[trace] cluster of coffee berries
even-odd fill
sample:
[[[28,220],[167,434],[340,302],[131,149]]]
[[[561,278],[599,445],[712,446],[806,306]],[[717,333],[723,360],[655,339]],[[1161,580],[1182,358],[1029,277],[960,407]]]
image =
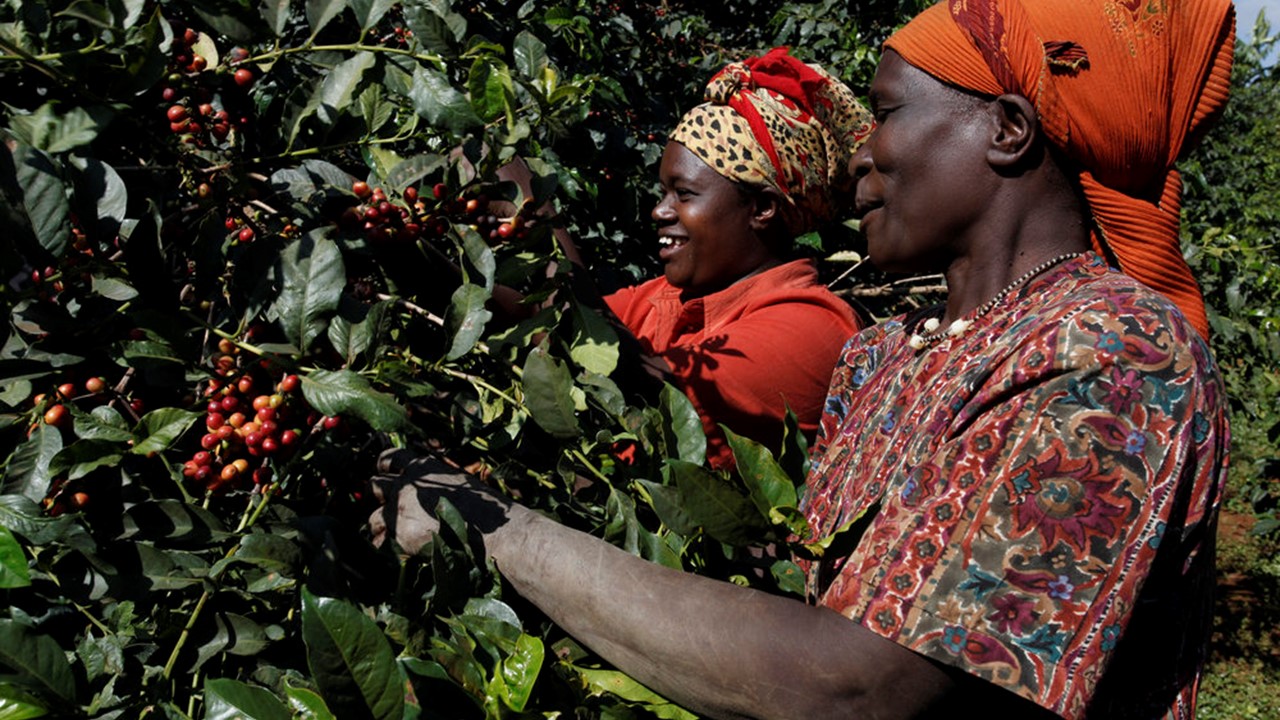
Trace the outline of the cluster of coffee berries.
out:
[[[141,410],[141,401],[117,394],[102,376],[90,376],[81,382],[64,382],[47,392],[37,394],[32,398],[33,408],[36,418],[29,429],[32,433],[42,424],[65,435],[72,431],[73,420],[70,406],[74,404],[85,407],[117,400],[128,403],[131,409]],[[88,506],[90,498],[88,486],[81,480],[68,481],[65,477],[57,477],[52,480],[49,489],[41,503],[45,512],[51,516],[58,516],[65,512],[83,510]]]
[[[402,194],[403,204],[393,203],[382,188],[374,188],[364,181],[355,181],[351,188],[352,193],[360,200],[360,204],[346,209],[338,222],[344,230],[362,231],[367,240],[373,243],[399,241],[412,242],[423,236],[425,227],[440,235],[446,228],[442,225],[423,226],[428,219],[424,214],[425,205],[421,202],[416,187],[407,187]]]
[[[393,202],[382,188],[371,187],[366,181],[355,181],[350,191],[362,202],[346,209],[338,222],[342,228],[351,231],[361,231],[370,242],[413,241],[425,236],[443,237],[453,223],[468,225],[486,239],[497,242],[525,237],[533,223],[528,204],[512,217],[500,217],[491,212],[489,199],[484,193],[468,194],[451,197],[448,187],[442,182],[433,186],[430,198],[423,197],[415,187],[406,187],[401,196],[402,203]]]
[[[266,378],[264,373],[247,372],[236,377],[215,377],[208,381],[205,393],[206,399],[205,432],[200,441],[201,448],[183,463],[183,475],[194,480],[213,493],[249,485],[263,486],[271,483],[276,461],[287,459],[296,451],[312,425],[329,426],[314,413],[300,393],[300,378],[288,373],[273,385]]]
[[[199,147],[224,143],[236,128],[242,129],[250,123],[247,115],[235,114],[227,107],[228,94],[215,92],[215,88],[211,83],[215,76],[212,72],[205,73],[209,62],[195,49],[202,36],[191,28],[175,27],[174,49],[170,62],[168,81],[162,90],[162,99],[166,103],[165,111],[170,131],[181,138],[181,142]],[[234,87],[246,90],[252,86],[256,78],[249,68],[239,68],[231,75]],[[247,57],[247,52],[237,47],[227,56],[230,63]]]

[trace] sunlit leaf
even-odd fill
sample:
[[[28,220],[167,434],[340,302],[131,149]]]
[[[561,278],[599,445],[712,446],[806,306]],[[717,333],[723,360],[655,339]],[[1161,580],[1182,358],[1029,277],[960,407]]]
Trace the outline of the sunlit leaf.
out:
[[[205,705],[204,720],[291,720],[292,715],[287,707],[273,694],[264,688],[249,685],[237,680],[227,678],[207,679],[204,685]]]
[[[573,305],[573,339],[570,348],[570,355],[575,362],[584,369],[601,376],[608,376],[618,365],[620,344],[617,334],[613,327],[601,317],[599,313],[579,303]]]
[[[680,390],[672,385],[666,384],[660,394],[660,407],[666,425],[663,429],[668,443],[668,450],[675,450],[677,458],[692,463],[701,463],[706,456],[706,437],[701,418],[687,396]]]
[[[363,376],[348,370],[334,371],[318,370],[302,377],[302,390],[308,402],[319,411],[329,416],[352,414],[363,420],[377,431],[392,431],[398,429],[407,421],[407,412],[393,397],[373,389]]]
[[[175,407],[164,407],[143,415],[134,432],[138,439],[132,449],[133,453],[141,455],[151,455],[169,448],[194,422],[201,414]]]
[[[39,502],[47,491],[52,476],[50,472],[50,462],[63,446],[62,436],[58,430],[40,423],[26,440],[20,444],[9,460],[4,477],[5,493],[19,493],[35,502]]]
[[[453,294],[449,310],[446,315],[446,327],[452,338],[449,350],[445,356],[445,360],[454,360],[470,352],[482,335],[486,324],[492,316],[492,312],[486,307],[491,293],[481,286],[467,283],[460,286]]]
[[[414,73],[410,98],[417,112],[434,126],[446,129],[459,137],[468,131],[482,126],[483,122],[476,114],[469,100],[450,83],[446,75],[434,69],[419,66]]]

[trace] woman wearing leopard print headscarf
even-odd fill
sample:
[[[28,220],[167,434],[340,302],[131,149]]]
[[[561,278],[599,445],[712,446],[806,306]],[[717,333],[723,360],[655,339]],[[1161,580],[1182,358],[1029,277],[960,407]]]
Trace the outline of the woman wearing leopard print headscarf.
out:
[[[830,374],[842,345],[860,326],[849,306],[821,285],[812,260],[788,260],[794,238],[836,218],[850,194],[849,159],[871,128],[870,116],[847,87],[817,66],[805,64],[778,47],[763,56],[732,63],[715,75],[706,88],[706,101],[689,111],[671,134],[660,168],[662,197],[653,210],[664,276],[605,297],[607,304],[650,354],[665,362],[668,378],[681,387],[697,408],[708,436],[708,457],[714,467],[732,467],[733,460],[718,424],[773,447],[781,441],[785,413],[792,410],[809,436],[815,431]]]

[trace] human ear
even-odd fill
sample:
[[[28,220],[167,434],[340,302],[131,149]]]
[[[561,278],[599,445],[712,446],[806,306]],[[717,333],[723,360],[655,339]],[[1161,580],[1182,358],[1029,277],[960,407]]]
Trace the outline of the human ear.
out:
[[[752,223],[753,229],[760,231],[773,225],[780,216],[781,204],[784,200],[779,190],[770,186],[766,186],[753,193],[752,202],[753,202]]]
[[[994,121],[994,129],[987,155],[990,163],[995,167],[1010,167],[1018,164],[1030,155],[1041,131],[1040,124],[1033,105],[1024,96],[1013,94],[1005,94],[997,97],[989,103],[988,108]]]

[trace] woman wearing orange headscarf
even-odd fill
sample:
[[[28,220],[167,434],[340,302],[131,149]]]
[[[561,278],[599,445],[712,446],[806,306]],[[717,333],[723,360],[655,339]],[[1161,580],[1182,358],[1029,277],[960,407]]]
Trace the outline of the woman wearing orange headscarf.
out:
[[[647,686],[711,717],[826,718],[927,718],[969,712],[995,718],[1190,719],[1210,624],[1214,534],[1229,441],[1224,390],[1204,337],[1207,333],[1168,230],[1176,229],[1177,177],[1172,167],[1225,101],[1235,17],[1229,0],[951,0],[924,13],[889,40],[870,92],[878,127],[856,155],[857,201],[872,260],[889,271],[944,271],[949,289],[946,303],[870,327],[850,341],[834,379],[803,498],[813,546],[827,549],[807,570],[811,605],[659,568],[541,517],[458,475],[419,461],[386,488],[397,540],[412,547],[431,533],[425,507],[444,494],[485,527],[485,550],[512,586],[577,638]]]

